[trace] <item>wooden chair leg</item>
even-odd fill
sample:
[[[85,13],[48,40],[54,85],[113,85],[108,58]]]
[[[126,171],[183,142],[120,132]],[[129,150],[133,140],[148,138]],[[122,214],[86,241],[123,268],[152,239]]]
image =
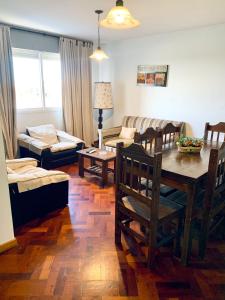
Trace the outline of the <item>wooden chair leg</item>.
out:
[[[180,257],[181,251],[181,238],[183,230],[183,216],[179,216],[178,220],[177,221],[177,236],[175,240],[174,241],[174,250],[175,256]]]
[[[201,227],[201,230],[199,236],[199,258],[203,260],[205,256],[207,245],[208,236],[209,226],[209,222],[210,218],[209,216],[205,216],[203,219]]]
[[[156,242],[156,235],[155,231],[151,230],[151,228],[149,225],[149,237],[148,250],[147,263],[147,267],[150,269],[154,268],[155,262],[155,258],[157,253]]]
[[[119,225],[120,219],[120,214],[117,209],[116,207],[115,218],[115,244],[117,245],[121,245],[121,229]]]
[[[155,265],[155,259],[157,251],[157,249],[152,247],[149,247],[148,250],[147,265],[147,266],[149,269],[153,269]]]

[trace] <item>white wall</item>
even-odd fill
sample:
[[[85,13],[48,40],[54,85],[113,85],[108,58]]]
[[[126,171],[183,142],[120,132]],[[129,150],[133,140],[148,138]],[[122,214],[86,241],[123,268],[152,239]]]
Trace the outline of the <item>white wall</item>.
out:
[[[5,158],[5,154],[3,145],[2,132],[0,127],[0,171],[1,169],[0,176],[0,228],[0,245],[14,239],[14,235],[12,222],[11,209],[9,195],[7,176],[6,171]]]
[[[44,124],[52,124],[58,129],[62,129],[62,131],[64,127],[63,124],[62,110],[61,109],[58,109],[54,110],[33,110],[29,111],[25,110],[17,110],[17,129],[19,133],[24,132],[26,131],[26,127],[32,126],[36,126]]]
[[[127,114],[185,121],[187,124],[187,134],[201,137],[203,133],[205,121],[209,121],[213,123],[225,120],[225,25],[218,25],[205,28],[183,31],[115,42],[109,45],[111,53],[111,69],[108,74],[112,73],[114,101],[115,108],[113,117],[115,125],[121,124],[122,117]],[[160,87],[149,87],[137,86],[136,81],[137,65],[153,65],[157,64],[169,64],[169,70],[168,87],[164,88]]]

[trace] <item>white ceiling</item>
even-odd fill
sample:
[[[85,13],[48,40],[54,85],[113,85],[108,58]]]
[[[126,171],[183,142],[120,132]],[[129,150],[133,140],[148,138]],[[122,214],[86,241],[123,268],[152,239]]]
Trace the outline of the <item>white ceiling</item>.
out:
[[[96,9],[103,9],[105,15],[109,10],[115,4],[116,0],[40,0],[36,1],[30,0],[0,0],[0,21],[22,26],[53,32],[90,40],[96,40],[96,16],[93,11]],[[222,23],[225,23],[225,0],[124,0],[125,6],[127,6],[135,18],[139,19],[141,23],[141,27],[134,29],[121,31],[106,29],[101,29],[102,38],[105,42],[114,40],[118,40],[160,33],[180,30]]]

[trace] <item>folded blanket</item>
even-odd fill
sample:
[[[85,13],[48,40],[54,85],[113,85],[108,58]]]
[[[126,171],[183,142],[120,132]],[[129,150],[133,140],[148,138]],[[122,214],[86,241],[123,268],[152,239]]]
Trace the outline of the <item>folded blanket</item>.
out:
[[[69,180],[70,176],[63,172],[59,171],[51,171],[36,167],[29,165],[25,165],[27,166],[21,166],[23,167],[17,169],[15,173],[12,173],[8,174],[8,180],[9,184],[16,183],[17,183],[18,189],[20,193],[35,189],[49,184],[61,182]]]
[[[6,160],[6,164],[9,169],[13,170],[17,170],[17,169],[22,167],[25,166],[30,165],[34,167],[38,166],[37,165],[37,160],[33,158],[29,158],[30,157],[26,158],[22,158],[18,159]]]

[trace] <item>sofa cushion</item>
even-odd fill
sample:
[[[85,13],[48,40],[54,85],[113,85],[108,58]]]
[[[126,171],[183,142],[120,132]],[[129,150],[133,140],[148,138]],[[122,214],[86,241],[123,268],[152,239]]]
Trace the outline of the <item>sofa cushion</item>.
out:
[[[124,146],[127,147],[133,143],[134,143],[134,140],[132,139],[127,139],[116,138],[112,139],[106,142],[105,145],[107,147],[111,147],[116,148],[117,143],[122,143],[120,142],[124,143]]]
[[[77,144],[74,142],[61,142],[51,145],[50,151],[53,152],[57,152],[66,150],[71,149],[72,149],[76,148]]]
[[[136,128],[122,127],[122,129],[119,136],[120,139],[134,139],[134,135],[137,130]]]
[[[42,125],[34,127],[28,127],[27,129],[29,133],[30,136],[43,142],[47,144],[52,145],[58,143],[57,133],[55,127],[51,124],[45,124],[47,125]]]

